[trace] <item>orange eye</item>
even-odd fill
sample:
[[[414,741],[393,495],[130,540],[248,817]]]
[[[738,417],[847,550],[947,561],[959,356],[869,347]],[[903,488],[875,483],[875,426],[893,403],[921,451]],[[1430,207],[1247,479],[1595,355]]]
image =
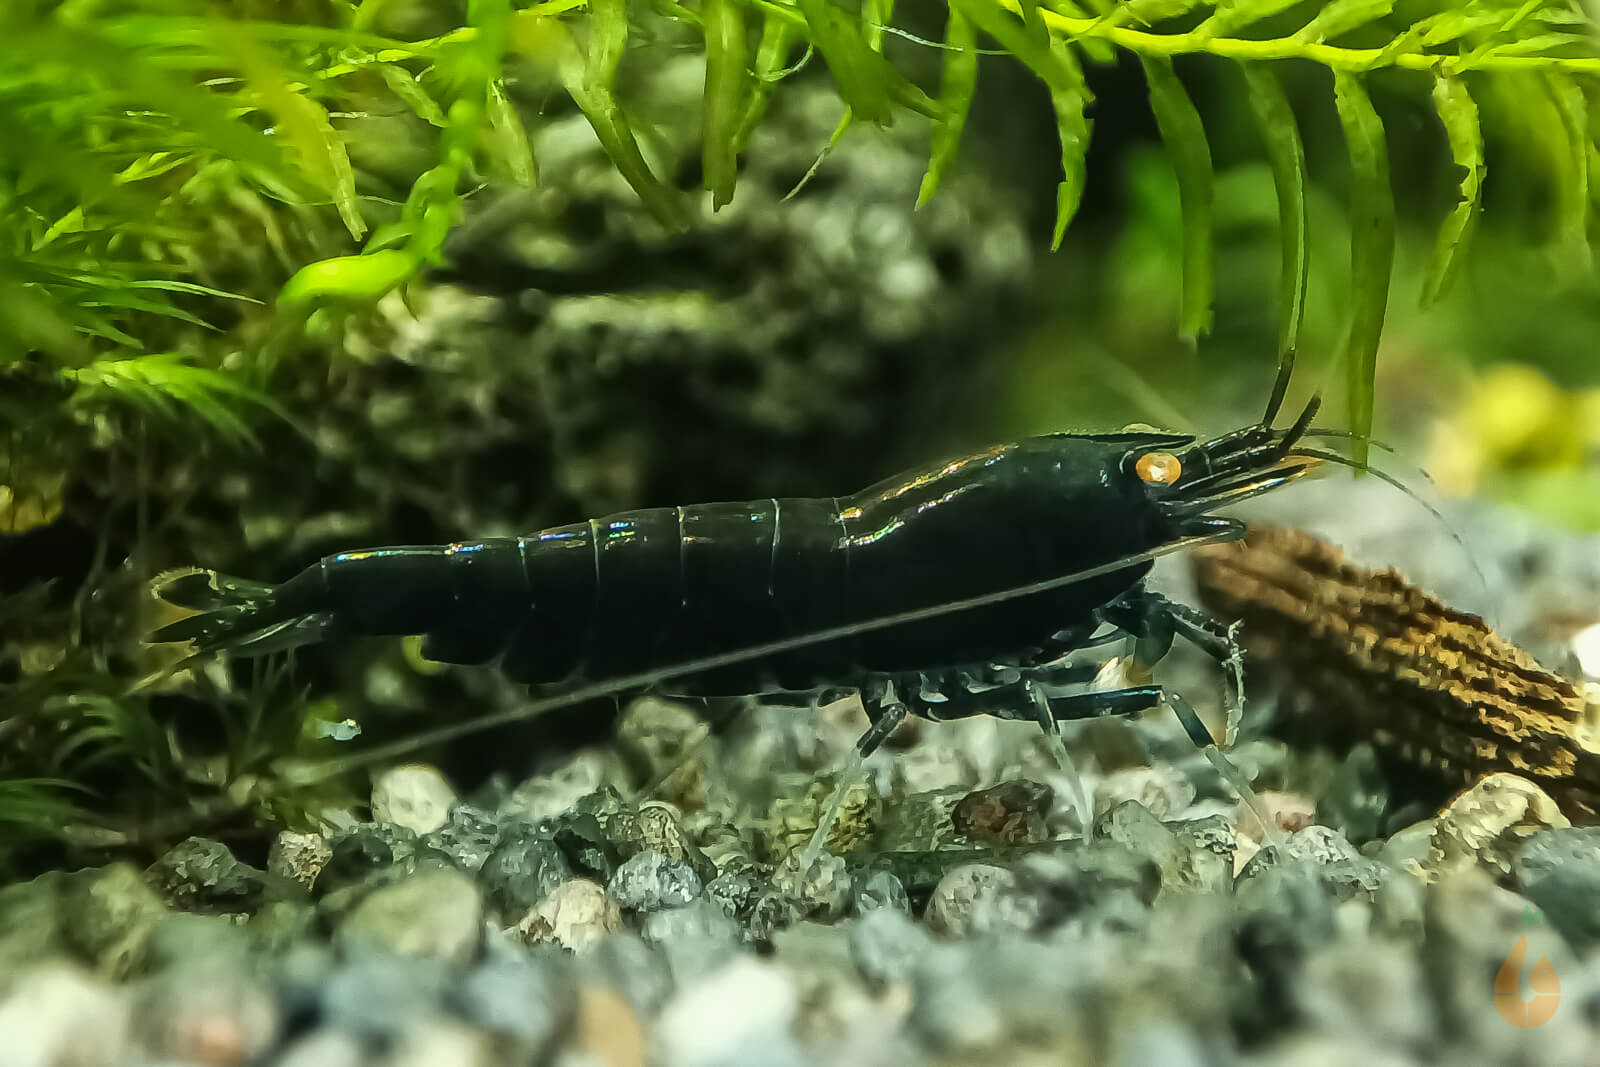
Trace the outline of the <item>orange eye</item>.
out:
[[[1142,456],[1136,461],[1135,469],[1138,476],[1145,482],[1152,485],[1172,485],[1181,477],[1182,467],[1179,458],[1171,453],[1153,452]]]

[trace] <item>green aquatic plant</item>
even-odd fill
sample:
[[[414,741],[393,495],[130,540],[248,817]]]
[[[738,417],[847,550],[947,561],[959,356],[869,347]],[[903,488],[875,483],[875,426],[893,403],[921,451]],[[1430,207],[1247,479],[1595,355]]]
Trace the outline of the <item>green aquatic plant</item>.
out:
[[[1576,0],[1466,0],[1459,2],[1228,0],[949,0],[942,52],[943,73],[932,97],[885,55],[895,13],[889,0],[848,7],[826,0],[709,0],[628,5],[627,0],[470,0],[459,25],[413,4],[308,2],[262,8],[245,2],[170,4],[85,0],[12,5],[0,22],[10,46],[0,60],[0,133],[31,150],[0,163],[0,366],[39,350],[78,387],[149,410],[158,392],[235,438],[242,420],[222,413],[264,398],[212,375],[271,349],[264,316],[301,322],[322,308],[363,307],[435,264],[473,186],[489,179],[535,185],[539,170],[515,96],[518,91],[563,91],[586,116],[613,164],[664,226],[688,226],[696,205],[653,169],[617,80],[630,55],[669,27],[697,35],[705,51],[702,180],[714,210],[736,196],[738,161],[775,85],[815,58],[829,71],[845,108],[833,142],[857,122],[886,123],[910,113],[931,124],[931,158],[918,200],[930,199],[957,153],[978,83],[978,52],[1005,52],[1041,79],[1056,114],[1061,160],[1054,239],[1059,244],[1082,202],[1094,102],[1084,65],[1136,56],[1178,181],[1183,216],[1180,332],[1191,340],[1209,331],[1214,289],[1213,159],[1204,123],[1172,61],[1187,54],[1214,57],[1238,71],[1238,107],[1253,117],[1276,182],[1281,231],[1280,342],[1287,349],[1298,341],[1307,275],[1306,154],[1280,79],[1292,64],[1326,69],[1350,160],[1351,294],[1346,353],[1353,430],[1370,431],[1374,365],[1393,266],[1396,222],[1385,130],[1368,88],[1384,72],[1411,72],[1437,116],[1460,174],[1457,204],[1442,222],[1422,297],[1436,301],[1454,277],[1478,218],[1487,160],[1479,103],[1489,99],[1547,165],[1559,243],[1585,262],[1591,209],[1592,86],[1600,72],[1589,15]],[[405,180],[361,166],[361,139],[399,110],[423,150]]]

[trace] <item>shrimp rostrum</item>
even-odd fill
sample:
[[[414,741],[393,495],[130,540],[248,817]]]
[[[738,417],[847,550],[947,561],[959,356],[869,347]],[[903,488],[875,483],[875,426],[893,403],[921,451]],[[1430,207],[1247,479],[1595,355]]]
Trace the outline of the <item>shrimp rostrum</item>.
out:
[[[708,698],[855,689],[872,724],[856,745],[863,759],[909,714],[937,721],[982,714],[1034,721],[1053,734],[1059,721],[1142,712],[1166,700],[1202,747],[1212,739],[1187,706],[1155,685],[1094,689],[1095,666],[1066,662],[1073,651],[1131,639],[1136,663],[1153,666],[1180,633],[1220,659],[1237,651],[1216,623],[1144,587],[1155,557],[1191,543],[1239,539],[1245,525],[1214,511],[1289,484],[1332,455],[1304,446],[1316,399],[1285,429],[1274,429],[1293,361],[1285,359],[1262,420],[1208,440],[1170,433],[1047,434],[916,468],[843,498],[784,498],[628,511],[523,536],[438,545],[381,547],[329,555],[275,587],[193,570],[157,583],[157,596],[198,613],[154,632],[152,642],[189,641],[197,653],[256,654],[340,636],[423,635],[423,657],[456,665],[497,662],[507,676],[542,693],[615,684],[613,690]]]

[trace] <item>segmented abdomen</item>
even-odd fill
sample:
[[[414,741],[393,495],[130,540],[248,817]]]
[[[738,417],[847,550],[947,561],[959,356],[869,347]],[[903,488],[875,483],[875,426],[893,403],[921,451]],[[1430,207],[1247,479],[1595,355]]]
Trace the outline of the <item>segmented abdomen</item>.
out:
[[[446,547],[453,610],[428,621],[423,655],[444,662],[481,663],[503,650],[502,670],[515,681],[533,683],[610,679],[834,626],[846,618],[849,548],[836,501],[792,498],[630,511],[520,537]],[[848,667],[848,649],[838,642],[723,670],[699,679],[701,691],[750,691],[767,683],[802,689]]]

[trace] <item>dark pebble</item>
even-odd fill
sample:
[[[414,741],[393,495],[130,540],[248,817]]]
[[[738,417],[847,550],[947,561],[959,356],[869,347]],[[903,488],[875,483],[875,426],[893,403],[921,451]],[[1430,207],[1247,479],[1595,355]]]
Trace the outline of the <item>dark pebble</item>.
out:
[[[504,830],[500,843],[478,871],[478,881],[491,908],[497,909],[505,920],[513,922],[524,915],[559,886],[572,877],[571,867],[558,844],[539,827],[525,822],[519,822]]]
[[[155,862],[147,872],[158,890],[174,907],[189,911],[225,912],[252,912],[267,900],[302,898],[304,891],[288,879],[270,875],[238,860],[224,844],[192,836],[175,846]]]
[[[319,894],[327,894],[373,882],[373,876],[397,876],[416,868],[419,860],[449,863],[448,857],[437,849],[422,842],[411,829],[387,823],[365,823],[334,836],[330,841],[331,855],[317,878],[316,887]]]
[[[448,857],[455,866],[469,873],[476,873],[492,853],[499,842],[501,831],[492,811],[466,804],[457,804],[450,812],[446,823],[423,838],[421,843],[438,851]]]
[[[545,822],[543,828],[565,855],[574,873],[581,877],[586,877],[603,884],[609,882],[622,862],[622,854],[607,836],[599,820],[593,813],[570,811]]]
[[[1026,780],[1012,780],[966,794],[951,811],[951,822],[956,832],[969,840],[983,844],[1016,845],[1038,843],[1051,838],[1045,822],[1054,798],[1054,791],[1047,784]]]

